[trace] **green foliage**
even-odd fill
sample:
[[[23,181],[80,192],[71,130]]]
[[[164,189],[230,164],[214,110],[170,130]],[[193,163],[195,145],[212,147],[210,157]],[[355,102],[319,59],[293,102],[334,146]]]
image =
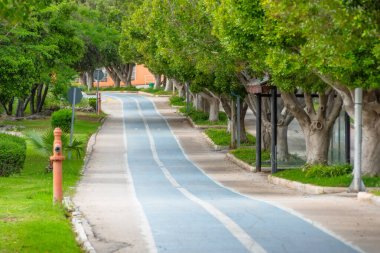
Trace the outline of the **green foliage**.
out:
[[[53,153],[54,133],[53,129],[47,129],[44,133],[40,134],[39,132],[34,131],[25,133],[26,135],[32,143],[34,147],[45,155],[49,156]],[[78,159],[82,158],[84,150],[83,142],[78,140],[74,138],[71,146],[70,143],[68,134],[63,133],[61,137],[62,145],[64,153],[73,152]]]
[[[45,170],[48,156],[36,149],[32,143],[28,139],[25,164],[21,174],[8,177],[0,177],[0,252],[54,252],[77,253],[83,252],[80,246],[75,239],[75,235],[72,230],[71,224],[66,212],[60,205],[52,205],[53,188],[52,185],[52,173],[47,174]],[[71,195],[80,177],[83,166],[83,160],[73,159],[65,159],[63,162],[63,187],[65,195]],[[91,134],[95,132],[100,124],[98,121],[91,120],[87,121],[78,118],[75,123],[75,138],[86,144]],[[6,124],[25,127],[22,133],[28,132],[39,131],[50,127],[50,119],[38,119],[36,120],[28,120],[12,121],[6,122]],[[83,114],[92,116],[95,114]]]
[[[205,130],[206,135],[217,145],[225,146],[229,146],[230,144],[231,138],[231,134],[226,131],[226,129],[218,129],[210,128]],[[249,134],[247,134],[247,137],[248,141],[240,144],[243,146],[250,146],[254,145],[256,141],[255,137]]]
[[[0,140],[1,138],[0,147],[0,176],[9,176],[15,173],[20,173],[23,168],[26,155],[26,144],[24,139],[16,136],[5,134],[0,134]]]
[[[325,176],[321,177],[318,175],[314,177],[307,177],[306,174],[308,172],[301,169],[289,169],[277,172],[275,176],[286,179],[303,183],[316,185],[320,186],[343,187],[349,187],[352,181],[353,177],[350,173],[346,174],[343,174],[347,168],[342,168],[345,166],[341,166],[341,175],[331,176],[330,177],[328,172],[327,174],[323,173]],[[380,187],[380,177],[373,177],[363,176],[362,178],[364,183],[366,187]]]
[[[89,101],[89,105],[95,110],[96,110],[96,106],[97,100],[96,98],[89,98],[88,101]]]
[[[71,123],[72,111],[69,109],[62,109],[53,113],[51,119],[51,125],[53,129],[57,127],[62,128],[60,129],[64,132],[68,132],[70,131]]]
[[[232,154],[238,159],[243,161],[248,164],[255,166],[256,162],[256,149],[252,148],[237,148],[239,149],[231,150],[230,153]],[[261,159],[263,162],[268,161],[270,161],[270,152],[265,150],[262,150],[261,155]]]
[[[305,177],[310,178],[314,178],[325,177],[329,178],[331,177],[335,177],[347,175],[352,173],[352,165],[348,164],[344,164],[342,165],[333,165],[329,166],[323,165],[316,165],[308,166],[304,168],[305,173]]]
[[[169,99],[169,101],[170,105],[175,106],[184,106],[186,105],[185,98],[183,97],[175,96],[171,96]]]

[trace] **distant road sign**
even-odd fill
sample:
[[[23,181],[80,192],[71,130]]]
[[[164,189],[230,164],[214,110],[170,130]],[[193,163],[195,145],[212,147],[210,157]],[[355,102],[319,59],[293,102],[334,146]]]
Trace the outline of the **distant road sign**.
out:
[[[98,70],[95,70],[93,75],[94,79],[94,80],[99,81],[100,81],[104,78],[104,74],[102,70],[96,69]]]
[[[71,104],[76,104],[80,102],[83,96],[82,97],[82,93],[80,89],[75,87],[71,87],[68,92],[68,99]]]

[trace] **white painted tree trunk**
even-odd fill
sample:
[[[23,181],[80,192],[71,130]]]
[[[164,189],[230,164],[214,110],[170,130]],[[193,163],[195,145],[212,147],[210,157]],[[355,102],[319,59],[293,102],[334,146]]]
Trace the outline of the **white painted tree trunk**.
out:
[[[93,86],[94,81],[93,76],[93,71],[91,70],[92,71],[88,71],[86,72],[86,76],[87,86],[88,90],[92,89],[94,85]]]
[[[173,80],[169,78],[167,78],[166,81],[165,91],[172,91],[173,89]]]
[[[219,100],[214,98],[215,99],[209,99],[208,101],[210,106],[209,107],[209,121],[213,122],[218,121],[219,117]]]

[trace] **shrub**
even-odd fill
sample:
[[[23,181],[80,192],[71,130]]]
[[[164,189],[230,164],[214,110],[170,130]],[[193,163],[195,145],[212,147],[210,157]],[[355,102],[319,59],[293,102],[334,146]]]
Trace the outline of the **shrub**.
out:
[[[345,175],[349,175],[352,171],[352,165],[348,164],[345,164],[341,165],[333,165],[329,166],[323,165],[315,165],[308,167],[305,168],[305,177],[310,178],[321,178],[321,177],[325,178],[336,177]]]
[[[0,134],[0,140],[1,138],[0,147],[0,176],[10,176],[11,174],[18,173],[22,170],[26,156],[26,144],[24,139],[19,137],[5,134]]]
[[[98,99],[94,98],[89,98],[88,101],[90,106],[95,110],[96,110],[96,100]]]
[[[171,96],[169,100],[170,101],[170,105],[177,106],[184,106],[186,105],[185,98],[183,97],[175,96]]]
[[[51,124],[53,128],[59,127],[62,131],[67,132],[71,131],[70,130],[71,121],[72,111],[69,109],[63,109],[53,113],[51,119]]]

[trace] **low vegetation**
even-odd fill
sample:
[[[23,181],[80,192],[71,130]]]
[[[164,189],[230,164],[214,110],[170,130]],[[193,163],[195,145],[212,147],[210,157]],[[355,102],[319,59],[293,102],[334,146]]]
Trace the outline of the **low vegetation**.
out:
[[[187,116],[191,118],[195,124],[200,125],[211,125],[226,126],[228,121],[227,115],[223,112],[219,112],[218,119],[220,120],[216,121],[209,121],[209,114],[202,111],[197,110],[191,106],[193,105],[191,104],[190,104],[188,113],[186,106],[179,109],[180,112]]]
[[[150,88],[151,87],[147,88],[139,89],[139,90],[144,92],[149,93],[156,95],[171,95],[174,93],[171,91],[166,91],[163,89],[158,89]]]
[[[256,149],[252,148],[237,148],[239,149],[231,150],[230,153],[232,154],[238,159],[243,161],[246,163],[254,166],[256,162]],[[268,161],[270,161],[270,152],[268,151],[263,150],[261,153],[261,159],[263,162]]]
[[[27,147],[25,165],[21,172],[7,177],[0,177],[0,252],[82,252],[76,241],[64,209],[58,205],[52,206],[52,173],[47,173],[45,168],[49,159],[48,154],[41,152],[27,138]],[[71,160],[65,159],[63,165],[63,184],[65,195],[69,194],[79,178],[81,169],[84,161],[74,156]],[[86,144],[91,134],[95,132],[100,125],[99,118],[96,114],[90,114],[85,120],[78,118],[75,123],[75,138]],[[15,125],[17,129],[22,129],[22,134],[32,131],[42,134],[50,128],[50,118],[37,120],[8,121],[1,124]]]
[[[226,129],[218,129],[210,128],[205,130],[206,135],[217,145],[224,146],[229,146],[230,144],[231,138],[231,134],[226,131]],[[251,146],[255,145],[256,141],[255,137],[248,133],[247,132],[247,137],[248,141],[246,142],[242,142],[241,145],[244,146]]]
[[[171,96],[169,99],[169,102],[171,106],[186,106],[186,102],[184,97],[175,96]]]
[[[0,147],[0,176],[9,176],[15,173],[20,173],[24,165],[26,154],[26,144],[24,139],[16,136],[5,134],[0,134],[0,140],[1,138]]]
[[[352,167],[349,165],[333,165],[329,166],[319,165],[315,165],[307,168],[301,169],[291,169],[280,171],[274,175],[275,176],[286,179],[303,183],[311,184],[320,186],[341,187],[348,187],[351,183],[353,178],[352,173]],[[362,178],[364,183],[366,187],[380,187],[380,177],[370,177],[364,176]]]

